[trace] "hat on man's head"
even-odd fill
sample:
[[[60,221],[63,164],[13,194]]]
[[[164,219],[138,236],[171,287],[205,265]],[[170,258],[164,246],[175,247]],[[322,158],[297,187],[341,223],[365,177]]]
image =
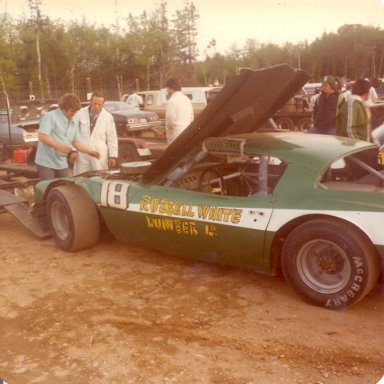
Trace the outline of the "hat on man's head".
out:
[[[328,75],[324,77],[322,82],[323,84],[327,83],[328,84],[335,90],[337,89],[337,81],[335,77],[330,75]]]

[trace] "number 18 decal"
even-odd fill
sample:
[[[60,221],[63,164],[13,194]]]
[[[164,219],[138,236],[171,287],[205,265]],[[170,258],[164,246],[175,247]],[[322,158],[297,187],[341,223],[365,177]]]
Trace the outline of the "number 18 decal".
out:
[[[125,210],[128,208],[128,195],[127,197],[129,187],[129,183],[123,183],[119,181],[107,181],[103,182],[101,192],[101,206],[110,207]]]

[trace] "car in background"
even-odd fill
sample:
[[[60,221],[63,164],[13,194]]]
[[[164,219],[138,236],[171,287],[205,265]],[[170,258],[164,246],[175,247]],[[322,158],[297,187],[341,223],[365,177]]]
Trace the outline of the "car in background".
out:
[[[105,101],[104,108],[110,112],[113,115],[118,135],[123,136],[130,135],[134,136],[141,132],[158,128],[162,125],[158,115],[154,112],[147,111],[143,111],[133,107],[122,101]]]
[[[375,88],[375,90],[377,94],[378,98],[378,102],[383,103],[384,101],[384,86],[382,85],[379,87]]]
[[[279,109],[272,118],[273,121],[280,129],[287,130],[307,132],[311,125],[312,121],[312,114],[309,108],[308,96],[303,87],[298,92]],[[209,104],[217,96],[221,89],[220,86],[211,90],[207,94]]]
[[[28,157],[32,151],[36,148],[38,140],[38,134],[39,120],[21,120],[17,122],[12,122],[12,111],[4,108],[0,110],[0,160],[12,158],[13,152],[19,150],[25,157],[22,162],[28,161]]]
[[[245,69],[231,79],[214,99],[168,147],[160,157],[152,162],[136,162],[124,164],[119,171],[95,171],[76,177],[42,181],[35,185],[36,199],[35,207],[45,214],[56,244],[64,250],[75,251],[94,246],[98,240],[100,227],[105,225],[117,240],[190,259],[236,266],[271,275],[282,274],[298,294],[311,303],[328,309],[340,309],[356,303],[368,294],[377,282],[384,257],[384,233],[381,228],[384,217],[384,170],[377,161],[378,147],[370,143],[349,138],[279,130],[265,131],[265,123],[289,100],[296,95],[308,78],[306,73],[283,64],[260,70]]]
[[[303,88],[307,95],[308,101],[309,102],[311,97],[316,93],[316,90],[320,90],[322,86],[322,83],[320,82],[316,83],[306,83],[303,87]]]
[[[105,101],[104,108],[112,114],[114,119],[119,142],[119,146],[118,151],[119,155],[118,160],[121,163],[132,161],[145,160],[153,157],[153,153],[151,149],[148,144],[148,140],[158,135],[158,132],[163,130],[163,124],[156,112],[150,111],[144,111],[133,107],[122,101]]]

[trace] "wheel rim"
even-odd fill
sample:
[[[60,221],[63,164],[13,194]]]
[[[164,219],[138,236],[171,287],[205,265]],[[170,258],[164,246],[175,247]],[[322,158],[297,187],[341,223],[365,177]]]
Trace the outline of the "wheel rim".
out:
[[[297,269],[300,276],[306,285],[315,290],[322,293],[332,294],[344,288],[348,283],[351,273],[351,266],[347,254],[338,246],[333,242],[325,240],[313,240],[305,244],[299,251],[297,259]]]
[[[51,206],[50,214],[51,216],[51,222],[55,233],[60,240],[66,240],[70,234],[69,225],[69,221],[68,216],[62,204],[58,201],[54,201]]]

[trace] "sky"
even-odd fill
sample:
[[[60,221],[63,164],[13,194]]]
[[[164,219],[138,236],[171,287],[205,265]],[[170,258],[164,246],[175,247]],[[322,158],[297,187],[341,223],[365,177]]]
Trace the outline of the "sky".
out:
[[[309,44],[324,33],[337,32],[338,28],[345,24],[360,24],[384,29],[384,0],[229,0],[190,0],[196,7],[199,14],[198,25],[198,47],[200,54],[211,54],[215,51],[225,54],[233,47],[242,48],[247,39],[253,39],[262,44],[270,43],[280,45],[287,43],[297,44],[306,40]],[[41,13],[52,20],[59,19],[64,21],[75,20],[80,21],[84,19],[89,23],[108,26],[115,25],[117,20],[120,28],[124,28],[125,19],[131,12],[135,17],[145,11],[150,12],[159,7],[159,0],[39,0]],[[29,16],[28,0],[0,0],[0,14],[6,12],[15,17]],[[176,11],[184,8],[186,0],[167,0],[168,17],[171,17]],[[216,47],[210,49],[206,48],[212,39],[216,39]]]

